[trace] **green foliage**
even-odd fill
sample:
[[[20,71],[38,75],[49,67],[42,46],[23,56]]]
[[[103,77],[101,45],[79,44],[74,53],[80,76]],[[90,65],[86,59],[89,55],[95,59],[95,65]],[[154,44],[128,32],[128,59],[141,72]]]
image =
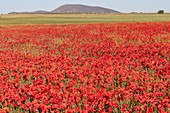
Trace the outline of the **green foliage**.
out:
[[[164,10],[160,10],[159,9],[158,14],[164,14]]]

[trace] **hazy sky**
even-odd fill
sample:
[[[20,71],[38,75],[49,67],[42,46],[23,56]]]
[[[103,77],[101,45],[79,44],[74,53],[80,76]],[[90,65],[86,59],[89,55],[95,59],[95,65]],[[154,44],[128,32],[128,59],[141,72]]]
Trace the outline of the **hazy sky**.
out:
[[[41,10],[45,10],[50,11],[64,4],[82,4],[96,6],[102,6],[107,8],[111,8],[117,10],[121,12],[156,12],[161,9],[165,10],[165,12],[170,12],[170,0],[0,0],[0,13],[8,13],[14,11],[30,11]]]

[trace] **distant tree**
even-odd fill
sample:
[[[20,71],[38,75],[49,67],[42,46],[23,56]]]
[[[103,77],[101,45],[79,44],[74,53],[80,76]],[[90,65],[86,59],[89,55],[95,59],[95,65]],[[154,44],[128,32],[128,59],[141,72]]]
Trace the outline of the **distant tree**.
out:
[[[160,14],[164,14],[164,10],[160,10],[156,13]]]

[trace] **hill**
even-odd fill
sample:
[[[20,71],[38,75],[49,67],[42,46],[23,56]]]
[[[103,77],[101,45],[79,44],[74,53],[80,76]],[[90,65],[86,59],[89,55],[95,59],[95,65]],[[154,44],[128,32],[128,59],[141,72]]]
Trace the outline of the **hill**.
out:
[[[38,14],[47,14],[51,12],[48,11],[38,10],[31,13]]]
[[[52,13],[121,13],[115,10],[110,9],[96,6],[90,6],[78,4],[65,4],[67,5],[63,5],[52,11]]]
[[[43,14],[58,13],[100,13],[98,14],[102,13],[100,14],[107,13],[121,13],[115,10],[110,9],[96,6],[90,6],[78,4],[65,4],[67,5],[63,5],[57,8],[52,11],[45,11],[41,10],[30,12],[25,11],[27,12],[11,12],[8,14]]]
[[[51,12],[40,10],[36,10],[38,11],[28,12],[11,12],[8,14],[47,14]]]

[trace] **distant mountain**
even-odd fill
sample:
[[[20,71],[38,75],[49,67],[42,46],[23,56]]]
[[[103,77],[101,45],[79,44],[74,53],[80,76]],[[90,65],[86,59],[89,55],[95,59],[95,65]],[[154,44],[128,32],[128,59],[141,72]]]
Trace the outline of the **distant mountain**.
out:
[[[115,10],[110,9],[96,6],[90,6],[78,4],[65,4],[67,5],[63,5],[50,12],[48,11],[39,10],[31,12],[11,12],[8,14],[43,14],[58,13],[100,13],[98,14],[103,13],[121,13]]]
[[[8,14],[29,14],[31,12],[11,12]]]
[[[40,10],[36,10],[38,11],[28,12],[11,12],[8,14],[47,14],[51,12]]]
[[[52,11],[52,13],[121,13],[115,10],[110,9],[96,6],[90,6],[78,4],[65,4],[67,5],[63,5]]]
[[[40,10],[38,10],[31,13],[40,14],[47,14],[51,12]]]

